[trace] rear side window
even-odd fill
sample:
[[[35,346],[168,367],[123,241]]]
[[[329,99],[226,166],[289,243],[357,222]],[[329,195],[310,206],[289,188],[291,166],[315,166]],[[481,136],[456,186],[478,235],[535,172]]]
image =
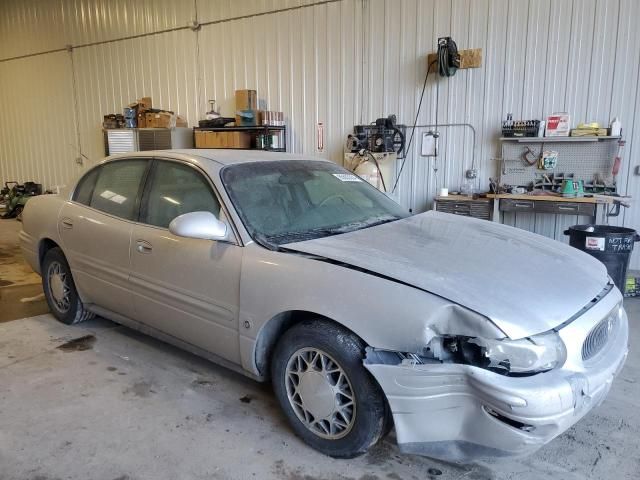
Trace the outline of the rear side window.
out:
[[[92,193],[89,205],[93,208],[115,216],[130,220],[134,220],[137,216],[136,201],[140,187],[147,165],[148,160],[138,159],[130,159],[111,162],[103,165],[100,169],[99,174]]]
[[[89,205],[93,191],[95,187],[96,182],[100,169],[100,167],[95,168],[86,174],[79,182],[74,193],[73,200],[77,202],[85,205]]]
[[[176,162],[162,161],[156,161],[146,188],[140,221],[147,224],[165,228],[168,228],[170,222],[179,215],[196,211],[208,211],[219,217],[220,204],[204,176],[193,168]]]

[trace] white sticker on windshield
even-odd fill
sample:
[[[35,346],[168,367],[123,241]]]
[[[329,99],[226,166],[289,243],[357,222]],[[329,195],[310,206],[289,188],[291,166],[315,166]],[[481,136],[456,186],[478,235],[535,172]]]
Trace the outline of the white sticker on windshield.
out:
[[[334,173],[333,175],[341,181],[344,182],[361,182],[362,180],[357,176],[353,174]]]

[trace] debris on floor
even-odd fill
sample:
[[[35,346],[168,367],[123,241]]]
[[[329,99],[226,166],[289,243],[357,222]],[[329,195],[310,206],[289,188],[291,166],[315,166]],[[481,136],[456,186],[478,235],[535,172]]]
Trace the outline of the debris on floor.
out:
[[[56,348],[65,352],[81,351],[85,351],[91,349],[96,340],[94,335],[90,334],[69,341]]]

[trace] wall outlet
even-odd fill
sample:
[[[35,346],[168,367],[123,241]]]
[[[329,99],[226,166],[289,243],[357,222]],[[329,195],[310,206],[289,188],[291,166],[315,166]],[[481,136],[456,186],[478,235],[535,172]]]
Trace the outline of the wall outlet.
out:
[[[79,165],[83,165],[83,158],[80,156],[79,156],[75,158],[75,163]]]

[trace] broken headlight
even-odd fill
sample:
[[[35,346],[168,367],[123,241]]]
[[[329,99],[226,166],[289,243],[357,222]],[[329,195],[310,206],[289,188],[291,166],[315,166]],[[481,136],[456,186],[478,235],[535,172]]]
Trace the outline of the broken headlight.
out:
[[[441,347],[443,351],[448,351],[451,360],[484,368],[503,375],[516,376],[530,375],[547,371],[562,365],[566,359],[566,347],[556,332],[552,331],[517,340],[505,339],[488,339],[477,337],[467,337],[459,336],[444,338]]]

